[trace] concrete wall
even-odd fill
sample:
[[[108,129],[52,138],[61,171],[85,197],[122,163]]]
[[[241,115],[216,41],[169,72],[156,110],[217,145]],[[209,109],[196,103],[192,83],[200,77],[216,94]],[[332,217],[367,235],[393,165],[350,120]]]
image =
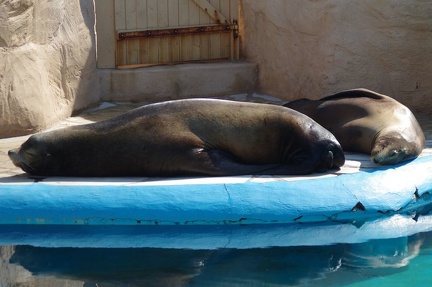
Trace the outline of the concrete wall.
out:
[[[259,84],[261,91],[289,100],[302,97],[316,98],[346,89],[361,87],[369,88],[393,97],[415,110],[427,111],[432,109],[432,1],[387,0],[383,1],[367,0],[357,1],[335,0],[294,0],[290,1],[280,0],[265,1],[259,0],[241,0],[241,51],[244,58],[259,64]]]
[[[33,132],[48,127],[59,120],[71,115],[74,110],[79,110],[97,101],[99,97],[97,81],[94,24],[95,20],[93,2],[88,0],[60,1],[38,0],[13,0],[0,2],[0,137],[4,137]]]

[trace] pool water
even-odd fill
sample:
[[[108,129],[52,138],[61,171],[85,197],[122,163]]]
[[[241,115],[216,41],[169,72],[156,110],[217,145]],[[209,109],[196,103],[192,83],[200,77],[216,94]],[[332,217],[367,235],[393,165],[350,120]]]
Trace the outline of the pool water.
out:
[[[235,248],[222,248],[207,250],[148,248],[104,248],[36,247],[28,245],[6,246],[0,247],[0,286],[44,286],[67,287],[82,286],[86,287],[95,286],[102,287],[129,286],[365,286],[369,287],[404,286],[432,286],[432,232],[423,232],[408,236],[384,239],[376,239],[354,244],[343,243],[318,246],[295,246],[241,249]]]

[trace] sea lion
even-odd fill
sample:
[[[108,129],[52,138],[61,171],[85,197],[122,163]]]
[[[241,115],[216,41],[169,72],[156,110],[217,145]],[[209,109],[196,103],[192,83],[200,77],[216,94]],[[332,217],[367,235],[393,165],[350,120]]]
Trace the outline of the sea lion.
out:
[[[316,171],[323,172],[330,168],[336,168],[344,165],[344,155],[340,145],[332,134],[308,117],[288,108],[274,105],[210,99],[189,99],[163,102],[140,107],[105,121],[32,135],[18,150],[9,150],[9,155],[14,164],[30,174],[45,176],[167,176],[200,175],[219,176],[253,174],[308,174]]]
[[[391,165],[410,160],[418,156],[425,146],[425,136],[415,117],[407,107],[390,97],[365,89],[351,89],[317,100],[299,99],[283,105],[291,108],[309,116],[335,135],[345,151],[359,152],[370,154],[373,162],[384,165]]]

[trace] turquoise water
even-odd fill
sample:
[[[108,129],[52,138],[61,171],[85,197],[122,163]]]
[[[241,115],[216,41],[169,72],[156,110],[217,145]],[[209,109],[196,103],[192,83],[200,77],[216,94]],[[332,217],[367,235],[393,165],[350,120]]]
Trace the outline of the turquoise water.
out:
[[[210,250],[147,248],[104,248],[36,247],[28,245],[9,247],[11,251],[7,257],[4,247],[0,268],[7,269],[9,278],[2,278],[0,282],[10,281],[8,286],[16,286],[10,270],[18,269],[30,275],[24,280],[40,280],[46,284],[37,286],[73,286],[96,286],[100,287],[129,286],[365,286],[369,287],[404,286],[432,286],[432,231],[413,235],[387,239],[376,239],[361,243],[350,244],[346,243],[321,246],[295,246],[241,249],[233,248],[222,248]],[[58,280],[52,285],[49,280]],[[0,274],[6,274],[1,269]]]

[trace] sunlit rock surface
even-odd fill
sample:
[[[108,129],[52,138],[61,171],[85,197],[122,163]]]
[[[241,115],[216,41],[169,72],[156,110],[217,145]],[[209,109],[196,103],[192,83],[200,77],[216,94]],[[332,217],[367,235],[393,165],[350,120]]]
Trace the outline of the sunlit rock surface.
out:
[[[84,108],[98,100],[95,57],[94,14],[93,1],[80,1],[17,0],[13,1],[0,1],[0,72],[0,137],[19,135],[43,129],[71,115],[72,111]]]

